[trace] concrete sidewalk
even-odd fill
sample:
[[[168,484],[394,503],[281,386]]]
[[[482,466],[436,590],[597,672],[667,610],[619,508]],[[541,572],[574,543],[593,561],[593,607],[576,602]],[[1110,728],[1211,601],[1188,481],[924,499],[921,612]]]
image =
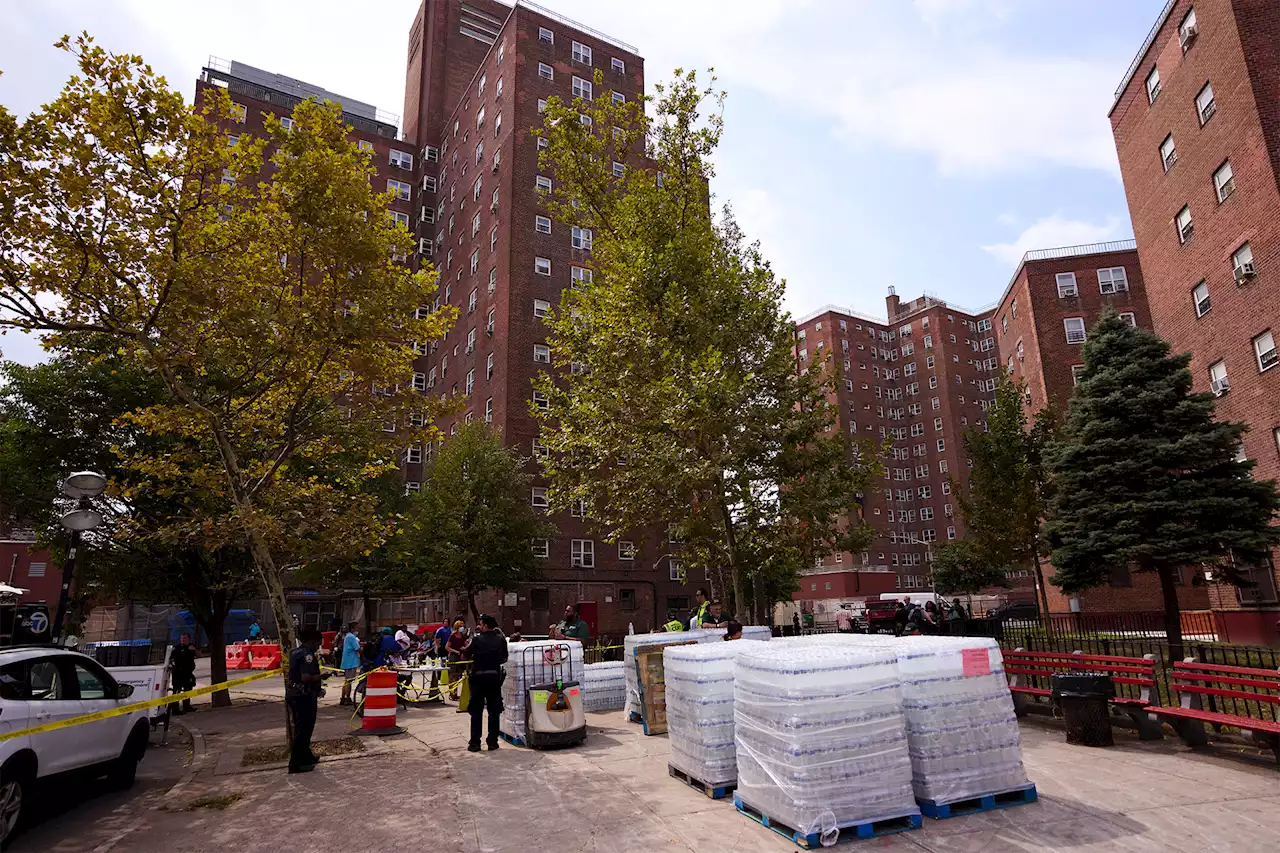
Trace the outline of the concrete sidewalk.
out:
[[[620,713],[590,714],[588,743],[564,751],[540,752],[503,745],[498,752],[466,753],[467,718],[448,706],[415,707],[399,716],[408,734],[367,744],[371,752],[344,760],[325,761],[313,773],[290,776],[279,770],[244,772],[232,757],[246,746],[280,742],[283,710],[280,702],[240,692],[237,707],[200,712],[183,720],[200,730],[207,752],[177,796],[167,796],[165,809],[141,809],[122,838],[80,824],[74,811],[60,818],[63,839],[32,848],[19,838],[13,851],[171,853],[174,849],[310,851],[339,850],[525,853],[544,849],[630,853],[657,851],[736,853],[796,850],[794,845],[737,813],[729,801],[713,801],[667,776],[668,739],[645,736]],[[849,850],[957,853],[1057,850],[1144,853],[1274,853],[1280,837],[1280,774],[1271,758],[1226,749],[1194,754],[1172,741],[1142,744],[1118,729],[1116,747],[1102,750],[1068,746],[1052,722],[1029,721],[1022,726],[1025,764],[1042,797],[1039,803],[926,824],[922,830],[841,846]],[[353,727],[347,708],[338,708],[333,690],[321,710],[317,739],[337,737]],[[199,797],[232,794],[240,798],[223,810],[185,809]]]

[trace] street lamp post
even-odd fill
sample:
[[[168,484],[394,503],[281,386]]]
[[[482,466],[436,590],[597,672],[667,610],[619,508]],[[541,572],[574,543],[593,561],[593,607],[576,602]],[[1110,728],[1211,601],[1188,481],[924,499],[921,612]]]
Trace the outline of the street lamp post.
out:
[[[104,476],[93,471],[81,471],[70,474],[63,485],[62,492],[77,501],[76,508],[64,514],[60,520],[61,525],[70,532],[70,544],[64,565],[61,591],[51,634],[53,638],[60,638],[69,602],[69,592],[73,577],[76,556],[81,543],[81,532],[99,527],[103,520],[102,515],[93,508],[91,499],[103,493],[107,484]]]

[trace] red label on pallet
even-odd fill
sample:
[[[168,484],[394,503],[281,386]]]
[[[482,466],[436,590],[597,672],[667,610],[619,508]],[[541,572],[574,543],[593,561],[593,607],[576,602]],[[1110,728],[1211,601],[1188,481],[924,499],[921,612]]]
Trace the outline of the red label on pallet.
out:
[[[976,676],[989,675],[991,671],[990,666],[989,650],[985,648],[967,648],[961,650],[963,671],[963,676]]]

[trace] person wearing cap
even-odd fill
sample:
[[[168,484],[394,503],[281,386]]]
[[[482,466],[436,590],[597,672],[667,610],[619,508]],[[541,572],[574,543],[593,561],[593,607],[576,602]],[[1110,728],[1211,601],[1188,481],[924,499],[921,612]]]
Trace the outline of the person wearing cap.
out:
[[[317,629],[305,629],[298,634],[300,645],[290,654],[285,696],[287,704],[293,716],[293,740],[288,767],[289,774],[311,771],[319,760],[311,750],[311,739],[317,716],[318,700],[322,694],[323,679],[329,677],[321,672],[318,651],[323,636]]]
[[[707,614],[700,622],[702,628],[709,629],[721,629],[727,627],[730,622],[733,618],[732,614],[727,613],[723,611],[722,603],[718,600],[714,600],[710,602]]]
[[[663,625],[662,630],[669,633],[682,632],[685,628],[685,623],[678,619],[674,610],[668,610],[668,621]]]
[[[739,622],[731,619],[727,622],[723,639],[727,641],[742,640],[743,625]]]
[[[502,666],[508,659],[507,643],[498,628],[497,620],[489,614],[482,614],[477,623],[475,635],[470,644],[472,667],[469,705],[470,721],[470,737],[467,749],[471,752],[479,752],[485,708],[489,711],[486,743],[490,751],[498,749],[500,715],[503,710],[501,691],[503,676]]]

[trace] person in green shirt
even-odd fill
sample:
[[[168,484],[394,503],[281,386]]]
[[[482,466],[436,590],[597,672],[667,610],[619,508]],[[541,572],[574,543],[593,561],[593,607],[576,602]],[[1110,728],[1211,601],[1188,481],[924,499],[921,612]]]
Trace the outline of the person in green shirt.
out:
[[[590,630],[588,623],[581,619],[577,605],[569,605],[565,608],[563,620],[555,626],[552,632],[552,639],[576,639],[584,643],[589,639]]]
[[[708,629],[721,629],[726,628],[733,619],[732,615],[724,611],[720,601],[716,600],[711,602],[706,616],[701,623],[702,627]]]

